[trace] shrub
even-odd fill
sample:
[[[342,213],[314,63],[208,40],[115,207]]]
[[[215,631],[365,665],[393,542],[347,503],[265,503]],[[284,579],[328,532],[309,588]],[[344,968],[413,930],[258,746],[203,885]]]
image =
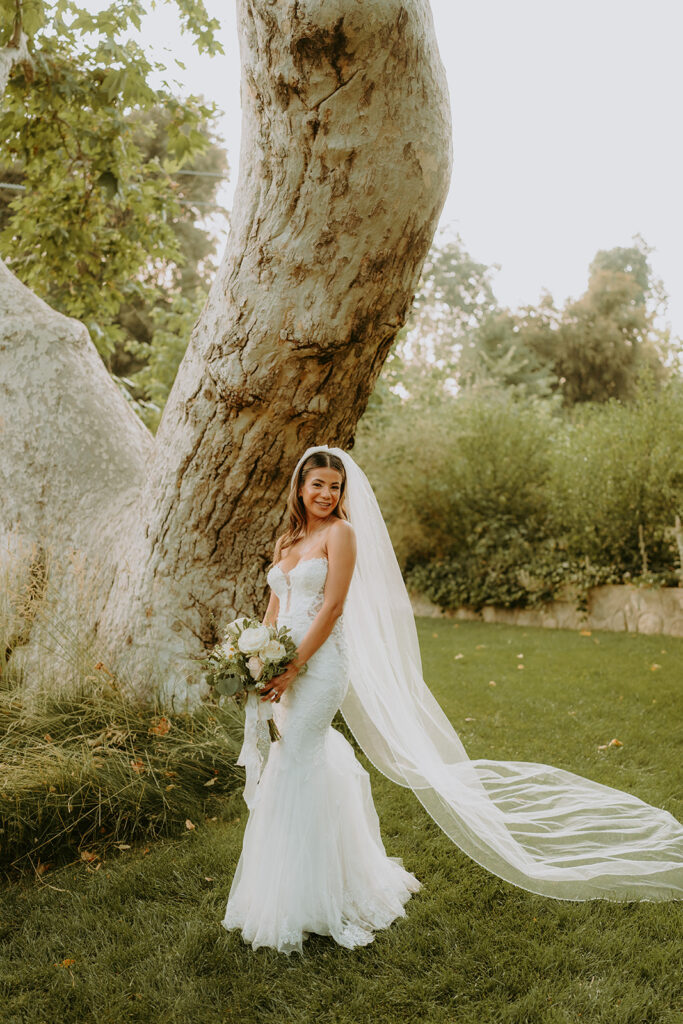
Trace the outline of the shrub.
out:
[[[683,383],[676,380],[658,391],[644,386],[635,403],[584,404],[563,415],[552,402],[521,402],[496,389],[437,398],[430,403],[385,403],[383,420],[373,415],[360,425],[357,440],[359,458],[374,485],[408,584],[443,607],[540,604],[557,596],[566,582],[573,585],[579,605],[585,605],[588,588],[608,582],[638,581],[652,585],[675,585],[683,573],[673,532],[676,515],[683,517]]]
[[[408,404],[374,431],[372,422],[365,425],[356,440],[357,455],[373,483],[400,562],[406,569],[434,558],[443,558],[465,553],[477,545],[480,551],[509,543],[514,533],[529,541],[545,534],[549,509],[545,483],[551,468],[551,442],[556,420],[544,402],[523,406],[503,391],[491,390],[416,408]]]
[[[628,407],[614,400],[600,406],[578,406],[558,436],[552,472],[548,482],[553,534],[560,538],[568,557],[587,558],[598,564],[614,564],[630,574],[652,572],[672,574],[678,560],[673,528],[676,514],[683,515],[683,386],[677,382],[657,392],[646,390]]]

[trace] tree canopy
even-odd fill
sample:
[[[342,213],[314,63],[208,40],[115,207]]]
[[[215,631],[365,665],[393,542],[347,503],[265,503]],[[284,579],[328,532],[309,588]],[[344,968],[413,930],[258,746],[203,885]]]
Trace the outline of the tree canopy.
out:
[[[101,355],[107,360],[126,339],[125,308],[155,305],[159,280],[165,278],[171,265],[180,267],[187,254],[187,239],[182,233],[186,187],[180,187],[178,172],[210,149],[210,125],[216,108],[195,95],[178,99],[165,76],[161,86],[151,85],[154,76],[167,71],[164,65],[150,58],[136,38],[146,7],[137,0],[122,0],[94,14],[71,0],[38,0],[30,4],[0,0],[0,46],[12,46],[25,35],[30,59],[15,66],[4,97],[0,123],[3,184],[16,187],[0,189],[0,254],[19,278],[54,307],[85,322]],[[183,29],[202,53],[221,52],[215,19],[210,19],[201,0],[173,0]],[[153,146],[159,125],[163,125],[163,145]]]
[[[675,358],[679,343],[656,324],[667,298],[661,282],[654,276],[647,257],[651,251],[639,235],[632,246],[599,251],[590,265],[588,285],[583,295],[556,308],[551,295],[545,291],[537,305],[527,305],[515,311],[501,307],[495,295],[491,279],[493,269],[473,260],[460,238],[434,246],[426,263],[408,324],[399,336],[381,377],[381,387],[414,399],[431,400],[450,385],[451,394],[460,388],[504,387],[524,399],[558,397],[567,408],[582,402],[603,402],[613,398],[626,401],[634,397],[643,377],[661,384],[675,369]]]

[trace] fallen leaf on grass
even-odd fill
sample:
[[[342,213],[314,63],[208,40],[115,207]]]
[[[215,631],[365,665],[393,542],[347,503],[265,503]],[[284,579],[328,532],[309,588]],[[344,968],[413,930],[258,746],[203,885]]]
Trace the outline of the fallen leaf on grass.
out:
[[[581,636],[590,636],[592,635],[592,631],[590,630],[581,630],[580,633]]]
[[[147,731],[151,734],[159,736],[164,736],[168,734],[171,726],[170,720],[163,716]]]
[[[53,743],[53,739],[49,733],[44,735],[44,740],[49,743]]]
[[[81,859],[87,862],[91,862],[97,859],[99,855],[95,852],[87,851],[81,851]]]
[[[651,666],[651,671],[653,671],[657,670],[661,668],[661,665],[657,664],[658,663],[653,663]]]
[[[124,851],[132,848],[130,844],[117,844],[117,849],[121,851]]]
[[[518,671],[520,669],[524,669],[524,665],[522,664],[518,664],[517,667]]]
[[[489,684],[487,685],[494,687],[497,685],[495,681],[489,681]]]
[[[58,966],[62,967],[67,968],[75,964],[75,959],[64,959],[59,963],[55,963],[54,966]]]
[[[460,659],[464,657],[464,655],[463,653],[459,653],[454,656],[454,660],[456,660]]]
[[[204,784],[205,787],[209,787],[215,784],[216,780],[217,782],[217,777],[213,777],[206,782]]]
[[[524,658],[524,654],[523,653],[519,653],[515,656],[518,658]]]
[[[467,717],[463,720],[465,720],[465,722],[471,722],[476,720],[475,718],[471,717]]]
[[[187,831],[188,830],[194,830],[196,827],[194,823],[188,818],[185,823]]]
[[[599,750],[603,750],[609,747],[619,747],[624,746],[622,742],[615,738],[614,738],[607,744],[597,746]]]
[[[205,880],[208,882],[213,882],[215,879],[213,877],[205,876]]]
[[[130,763],[131,766],[136,772],[141,773],[145,770],[145,766],[143,761],[139,759],[135,760],[131,760]]]
[[[165,788],[166,791],[169,791],[177,787],[176,786],[175,784],[168,784]]]

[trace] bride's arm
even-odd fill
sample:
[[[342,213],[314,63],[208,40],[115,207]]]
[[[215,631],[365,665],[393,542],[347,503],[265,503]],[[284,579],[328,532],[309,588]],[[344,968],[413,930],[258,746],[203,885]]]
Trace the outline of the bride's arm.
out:
[[[269,603],[263,620],[263,624],[269,626],[276,626],[279,612],[279,600],[273,591],[271,591]]]
[[[268,606],[266,612],[262,621],[264,625],[271,626],[276,626],[279,612],[279,600],[273,590],[271,590]],[[280,548],[281,538],[278,538],[276,542],[273,559],[273,565],[278,562],[281,554]]]

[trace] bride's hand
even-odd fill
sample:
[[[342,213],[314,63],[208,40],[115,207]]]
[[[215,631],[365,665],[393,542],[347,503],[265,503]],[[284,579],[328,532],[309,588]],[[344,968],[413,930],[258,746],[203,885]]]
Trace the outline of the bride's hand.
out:
[[[261,692],[261,700],[266,700],[279,701],[282,695],[297,675],[299,667],[292,661],[283,672],[275,676],[266,684]]]

